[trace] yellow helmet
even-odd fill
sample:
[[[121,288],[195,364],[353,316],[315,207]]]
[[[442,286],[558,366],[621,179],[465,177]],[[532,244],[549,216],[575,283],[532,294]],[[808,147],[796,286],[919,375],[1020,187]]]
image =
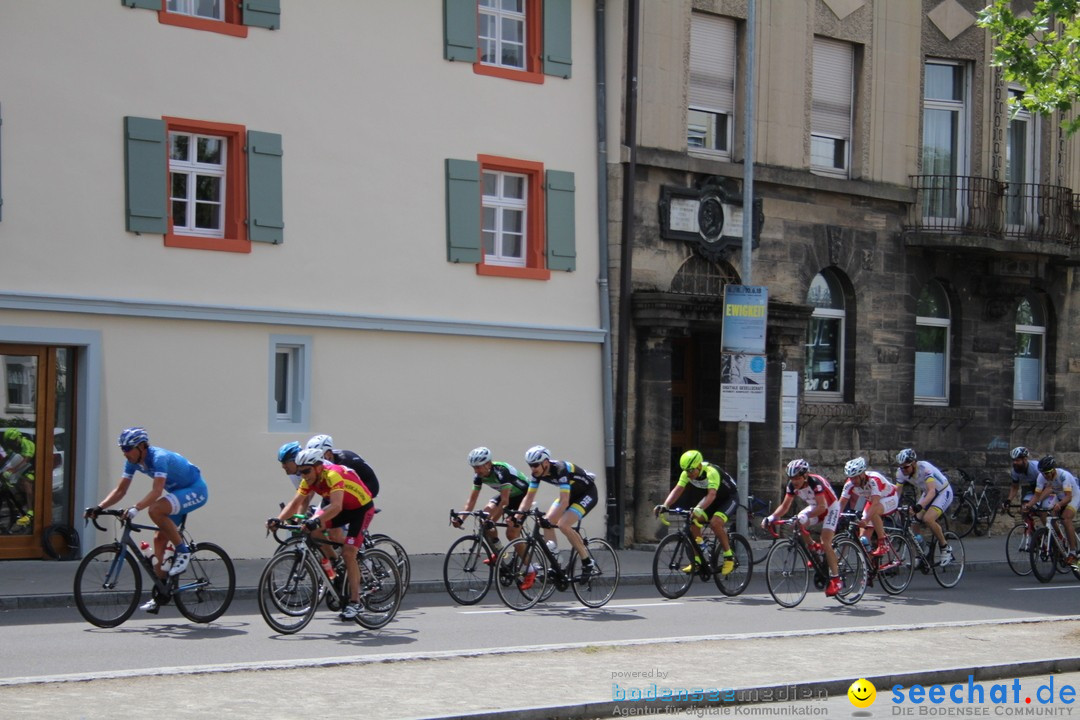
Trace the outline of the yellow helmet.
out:
[[[700,467],[703,461],[703,456],[698,450],[688,450],[682,454],[679,464],[682,470],[689,471]]]

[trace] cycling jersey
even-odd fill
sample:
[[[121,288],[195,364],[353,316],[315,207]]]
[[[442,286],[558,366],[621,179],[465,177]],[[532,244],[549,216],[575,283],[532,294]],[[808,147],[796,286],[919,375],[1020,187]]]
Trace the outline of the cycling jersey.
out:
[[[950,486],[949,481],[939,469],[927,461],[917,461],[915,469],[910,478],[899,467],[896,475],[896,485],[898,486],[904,483],[910,484],[922,494],[926,493],[929,487],[933,487],[939,493]]]
[[[799,497],[808,505],[812,506],[817,505],[823,508],[827,508],[838,500],[829,481],[820,475],[808,474],[806,484],[800,489],[795,488],[793,482],[789,480],[785,489],[786,495]]]
[[[1010,475],[1013,486],[1023,484],[1022,493],[1023,497],[1029,495],[1035,491],[1037,487],[1037,482],[1040,475],[1036,463],[1026,460],[1026,466],[1024,471],[1017,471],[1014,465],[1010,471]]]
[[[148,446],[142,463],[136,464],[129,461],[125,462],[123,473],[124,479],[132,479],[136,471],[142,472],[154,478],[165,478],[164,490],[169,493],[193,486],[203,481],[200,469],[185,458],[177,453],[155,446]]]
[[[1036,490],[1041,491],[1048,486],[1059,501],[1064,499],[1067,491],[1071,491],[1071,496],[1070,505],[1074,505],[1080,498],[1080,486],[1077,479],[1073,474],[1066,470],[1058,467],[1053,480],[1047,479],[1041,472],[1036,482]]]
[[[309,476],[302,479],[297,493],[306,497],[314,492],[326,498],[335,490],[344,490],[343,508],[349,510],[361,508],[372,502],[372,496],[358,475],[350,468],[330,463],[323,463],[322,469],[312,481]]]
[[[515,467],[504,462],[492,462],[492,472],[485,478],[474,474],[473,486],[478,489],[485,485],[501,490],[509,486],[511,499],[523,495],[529,489],[529,482],[523,473],[519,472]]]
[[[847,480],[840,496],[840,500],[856,499],[863,498],[869,501],[871,497],[876,496],[880,498],[891,497],[897,494],[896,486],[878,472],[866,470],[867,482],[860,488],[851,477]]]
[[[353,470],[364,483],[373,499],[379,494],[379,482],[374,470],[366,462],[363,458],[356,453],[348,450],[332,449],[331,451],[335,464],[344,466]]]
[[[558,461],[550,460],[549,465],[549,475],[537,477],[533,476],[529,481],[529,489],[535,489],[539,487],[539,482],[543,481],[557,486],[562,490],[569,490],[573,493],[574,489],[584,489],[594,485],[595,476],[584,469],[568,461]]]
[[[696,479],[691,479],[686,471],[682,472],[676,486],[685,488],[688,484],[703,491],[716,490],[716,499],[725,503],[732,497],[737,497],[737,487],[734,480],[727,473],[720,470],[709,462],[702,462],[701,469]]]

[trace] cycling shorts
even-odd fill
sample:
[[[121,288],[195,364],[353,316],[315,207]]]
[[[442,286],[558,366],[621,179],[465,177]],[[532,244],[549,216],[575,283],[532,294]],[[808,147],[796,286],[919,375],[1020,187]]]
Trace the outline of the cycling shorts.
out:
[[[170,519],[177,524],[181,523],[187,513],[201,507],[206,504],[208,497],[208,491],[205,482],[200,477],[198,481],[184,488],[163,495],[162,497],[170,503]]]
[[[574,513],[580,519],[584,518],[598,503],[598,493],[596,485],[592,482],[587,485],[583,484],[575,484],[572,489],[569,504],[567,510]],[[555,500],[551,507],[554,508],[558,506],[560,500]]]
[[[900,496],[899,493],[894,493],[893,495],[885,497],[879,497],[879,502],[882,509],[882,517],[888,515],[895,511],[899,505]],[[863,504],[862,518],[864,521],[870,519],[867,513],[870,503]]]
[[[710,519],[714,516],[719,515],[722,521],[726,523],[735,517],[736,510],[738,506],[738,493],[732,493],[725,499],[718,494],[713,502],[704,510]],[[686,490],[680,498],[677,507],[690,509],[699,504],[706,494],[706,490],[689,485]]]
[[[807,505],[798,515],[800,523],[804,526],[808,526],[820,521],[824,530],[836,531],[840,515],[840,505],[837,499],[822,512],[817,504],[813,506]]]
[[[507,509],[516,510],[520,507],[521,501],[524,499],[525,493],[522,493],[515,496],[511,495],[506,506]],[[501,492],[490,499],[489,504],[497,507],[501,505]]]
[[[374,504],[369,502],[362,507],[350,509],[344,509],[329,521],[328,528],[339,528],[346,527],[346,544],[354,547],[362,543],[356,539],[367,528],[375,514]]]
[[[933,501],[930,506],[936,508],[940,511],[939,516],[944,514],[944,513],[952,503],[954,496],[952,485],[950,484],[936,494]]]

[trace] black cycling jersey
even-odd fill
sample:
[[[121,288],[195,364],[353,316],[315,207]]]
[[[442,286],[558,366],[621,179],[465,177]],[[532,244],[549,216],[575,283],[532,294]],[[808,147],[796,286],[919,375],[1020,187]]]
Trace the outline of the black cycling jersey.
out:
[[[484,484],[501,490],[503,486],[510,484],[510,497],[512,498],[524,495],[529,486],[524,476],[513,467],[504,462],[492,462],[492,471],[486,479],[474,474],[473,486],[479,488]]]
[[[569,485],[572,493],[576,488],[585,488],[594,486],[595,476],[584,469],[568,461],[557,461],[551,460],[549,464],[549,474],[538,477],[534,476],[529,483],[530,488],[538,487],[540,480],[558,486]]]
[[[364,459],[354,452],[340,449],[332,449],[333,463],[347,467],[354,470],[367,487],[373,499],[379,492],[379,482],[374,470],[364,460]]]

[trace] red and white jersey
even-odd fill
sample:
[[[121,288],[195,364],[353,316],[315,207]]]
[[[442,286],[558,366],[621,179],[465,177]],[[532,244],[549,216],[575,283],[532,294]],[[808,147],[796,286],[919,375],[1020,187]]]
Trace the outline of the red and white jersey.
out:
[[[808,505],[815,505],[822,508],[828,508],[838,500],[829,481],[820,475],[808,474],[806,483],[802,489],[796,489],[790,479],[785,490],[788,496],[797,496]]]
[[[865,499],[869,501],[871,497],[876,496],[880,498],[892,497],[896,495],[896,486],[881,474],[875,471],[866,470],[867,481],[861,488],[856,484],[853,478],[849,478],[845,484],[840,497],[841,500],[849,499],[853,497],[857,499]]]

